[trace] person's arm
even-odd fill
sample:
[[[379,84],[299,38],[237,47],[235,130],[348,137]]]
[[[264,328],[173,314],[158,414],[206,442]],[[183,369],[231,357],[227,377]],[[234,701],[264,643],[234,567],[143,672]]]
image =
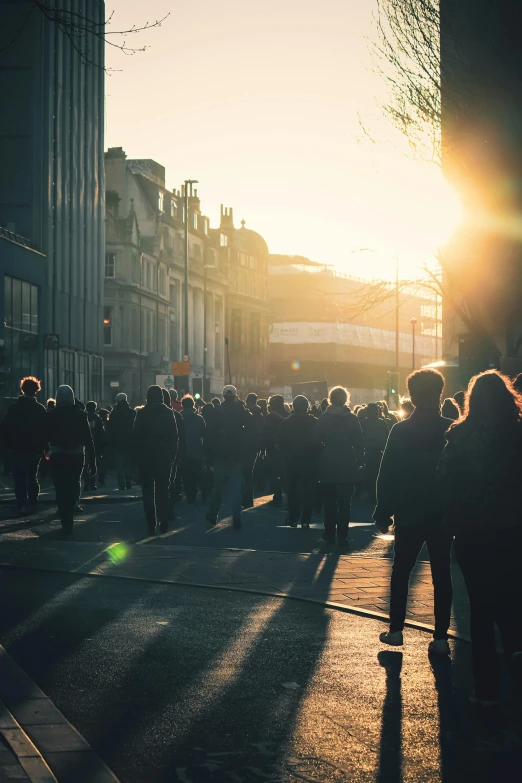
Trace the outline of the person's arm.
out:
[[[170,431],[170,435],[172,446],[172,461],[175,462],[176,461],[179,449],[179,435],[177,421],[176,417],[173,410],[171,410],[171,414],[169,426]]]
[[[379,473],[377,481],[377,504],[373,516],[375,522],[380,530],[388,529],[391,523],[391,517],[395,514],[396,494],[398,473],[400,469],[400,446],[401,436],[399,428],[393,428],[389,435],[382,459]]]

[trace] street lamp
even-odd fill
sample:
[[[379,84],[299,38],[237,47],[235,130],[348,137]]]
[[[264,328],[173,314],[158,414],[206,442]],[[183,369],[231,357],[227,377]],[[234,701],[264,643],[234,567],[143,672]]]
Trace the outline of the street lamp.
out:
[[[190,185],[190,194],[192,197],[192,188],[193,184],[198,184],[198,180],[184,180],[184,197],[185,219],[185,242],[184,265],[184,355],[189,356],[189,309],[188,304],[189,300],[188,295],[188,270],[189,248],[189,212],[188,191]]]
[[[203,398],[206,399],[206,387],[207,365],[207,270],[217,268],[212,264],[204,264],[203,268],[204,270],[204,320],[203,351]]]
[[[417,321],[417,320],[415,317],[411,318],[410,322],[412,326],[412,369],[414,372],[415,368],[415,327],[418,322]]]

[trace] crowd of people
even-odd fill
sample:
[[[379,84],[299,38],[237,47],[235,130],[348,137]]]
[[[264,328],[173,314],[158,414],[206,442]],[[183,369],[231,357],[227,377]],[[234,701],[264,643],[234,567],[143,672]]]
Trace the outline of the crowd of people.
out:
[[[391,579],[390,626],[379,638],[391,646],[403,645],[409,578],[422,547],[426,544],[430,559],[434,591],[435,630],[429,653],[449,655],[448,634],[452,601],[451,552],[453,545],[470,599],[476,702],[486,706],[497,703],[499,684],[494,625],[498,624],[508,665],[515,674],[522,669],[522,585],[516,567],[522,543],[522,375],[514,382],[494,369],[473,377],[467,390],[442,401],[444,378],[436,369],[414,371],[407,380],[409,396],[394,414],[383,401],[350,407],[348,390],[335,386],[318,407],[299,394],[290,406],[280,394],[265,401],[250,393],[243,403],[233,385],[224,386],[222,397],[208,403],[151,385],[144,405],[132,410],[125,393],[117,394],[114,408],[100,410],[92,400],[83,406],[69,386],[61,385],[46,408],[36,400],[41,383],[31,376],[21,381],[21,397],[10,407],[1,425],[1,439],[9,458],[20,515],[36,510],[39,491],[38,475],[50,467],[64,537],[71,535],[83,481],[86,492],[105,482],[107,451],[110,447],[120,490],[130,489],[134,481],[141,484],[147,535],[167,532],[183,490],[187,504],[196,504],[198,491],[207,506],[206,523],[216,526],[226,486],[232,511],[232,528],[240,530],[242,509],[253,507],[255,495],[270,492],[272,505],[280,507],[286,494],[289,526],[309,528],[314,511],[323,511],[325,544],[347,547],[353,495],[365,493],[375,506],[374,521],[382,533],[394,529],[394,560]]]

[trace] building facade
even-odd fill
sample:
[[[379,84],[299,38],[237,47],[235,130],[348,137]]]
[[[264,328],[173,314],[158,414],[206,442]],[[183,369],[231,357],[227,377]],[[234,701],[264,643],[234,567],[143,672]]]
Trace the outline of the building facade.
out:
[[[29,371],[43,378],[45,395],[53,395],[59,383],[70,383],[80,399],[97,398],[101,395],[103,335],[104,184],[103,153],[104,99],[103,40],[87,33],[82,45],[89,50],[89,64],[62,29],[29,2],[9,2],[1,1],[0,62],[3,119],[0,130],[3,159],[0,183],[0,306],[4,311],[0,321],[3,341],[2,394],[5,399],[17,395],[20,376]],[[89,7],[93,22],[102,25],[105,18],[104,2],[93,0]],[[72,13],[81,12],[81,0],[62,0],[59,8]]]

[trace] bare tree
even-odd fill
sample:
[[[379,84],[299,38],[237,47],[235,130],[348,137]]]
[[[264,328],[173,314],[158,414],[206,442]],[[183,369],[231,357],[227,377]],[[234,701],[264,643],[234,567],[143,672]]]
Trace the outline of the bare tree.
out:
[[[36,13],[42,14],[48,22],[55,25],[65,35],[84,63],[110,72],[115,69],[105,68],[91,58],[89,43],[92,38],[96,38],[102,41],[107,45],[118,49],[125,55],[130,56],[144,51],[149,47],[143,46],[139,47],[131,46],[127,43],[127,39],[144,31],[160,26],[170,14],[152,22],[146,22],[142,25],[134,25],[127,29],[119,30],[108,29],[113,21],[114,11],[105,19],[100,20],[98,14],[91,10],[80,11],[76,12],[64,7],[57,7],[38,0],[31,0],[26,14],[22,16],[18,28],[12,31],[10,38],[0,49],[0,54],[12,45],[20,36],[32,17]]]

